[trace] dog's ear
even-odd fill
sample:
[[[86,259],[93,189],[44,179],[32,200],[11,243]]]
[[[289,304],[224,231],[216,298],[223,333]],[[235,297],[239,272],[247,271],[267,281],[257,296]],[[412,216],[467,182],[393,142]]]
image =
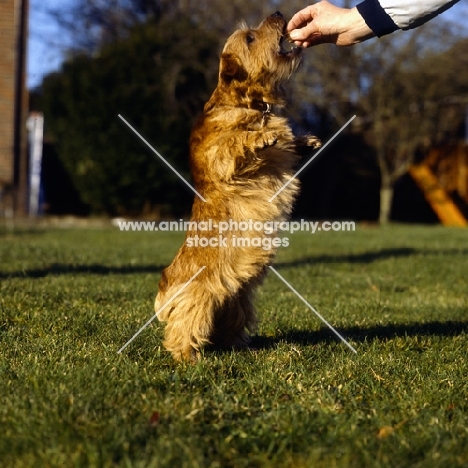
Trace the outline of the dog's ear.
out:
[[[224,53],[221,55],[220,72],[220,78],[224,81],[229,84],[234,80],[241,82],[246,80],[248,76],[246,69],[242,65],[241,61],[236,55],[228,53]]]

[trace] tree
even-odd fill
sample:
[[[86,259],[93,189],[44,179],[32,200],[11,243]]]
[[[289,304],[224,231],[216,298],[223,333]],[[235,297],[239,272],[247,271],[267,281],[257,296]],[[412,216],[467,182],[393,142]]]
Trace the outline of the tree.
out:
[[[179,10],[179,1],[163,0],[77,0],[73,2],[60,5],[48,10],[50,15],[61,27],[65,34],[72,39],[74,46],[70,53],[84,53],[92,54],[99,50],[105,45],[127,37],[135,26],[144,24],[150,21],[157,21],[162,18],[173,18],[175,12]]]
[[[288,8],[291,15],[294,10],[293,4],[297,4],[297,10],[304,5],[298,0],[264,0],[260,2],[253,2],[246,0],[232,0],[228,2],[223,0],[76,0],[72,3],[68,3],[48,10],[50,15],[62,28],[67,35],[72,37],[74,45],[73,51],[93,53],[105,45],[127,36],[132,28],[147,21],[174,20],[174,26],[177,27],[177,18],[181,16],[190,18],[192,23],[205,30],[213,32],[223,41],[235,28],[240,21],[245,21],[250,25],[254,26],[265,17],[278,9]]]
[[[46,77],[42,86],[40,101],[47,123],[47,133],[55,142],[59,155],[83,199],[95,212],[116,215],[138,214],[144,211],[153,212],[160,205],[171,204],[176,215],[188,207],[192,195],[184,191],[174,175],[118,120],[118,114],[122,114],[173,164],[188,178],[188,137],[193,120],[207,99],[217,73],[216,40],[207,32],[196,27],[186,18],[177,18],[177,28],[173,21],[151,21],[144,25],[135,27],[126,38],[103,47],[95,57],[82,54],[65,63],[61,71]]]

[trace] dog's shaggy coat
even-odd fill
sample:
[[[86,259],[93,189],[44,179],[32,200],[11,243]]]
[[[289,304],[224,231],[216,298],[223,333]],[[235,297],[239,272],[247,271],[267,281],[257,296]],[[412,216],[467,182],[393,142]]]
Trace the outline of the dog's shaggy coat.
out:
[[[212,231],[200,230],[193,226],[187,232],[186,241],[171,264],[163,271],[155,304],[159,320],[167,322],[164,345],[176,359],[195,358],[203,345],[210,343],[225,347],[246,347],[250,341],[247,332],[254,330],[257,320],[253,300],[253,291],[262,281],[277,249],[267,249],[252,240],[259,237],[275,237],[275,233],[267,234],[253,230],[236,229],[235,222],[250,221],[273,222],[287,220],[300,185],[295,179],[269,203],[269,199],[291,179],[298,159],[297,148],[307,146],[318,147],[320,142],[314,137],[294,137],[286,119],[276,114],[284,105],[281,86],[299,66],[301,53],[299,48],[286,52],[281,45],[286,22],[281,13],[275,13],[262,22],[257,29],[241,28],[229,37],[221,55],[218,85],[204,109],[204,113],[194,127],[190,139],[190,166],[195,188],[207,201],[195,196],[191,220],[197,222],[213,220]],[[211,247],[191,246],[188,241],[196,238],[217,239],[221,245]],[[234,228],[222,234],[224,242],[216,228],[219,222],[230,220]],[[206,267],[187,287],[183,287],[202,267]],[[232,243],[239,238],[243,238],[242,248]]]

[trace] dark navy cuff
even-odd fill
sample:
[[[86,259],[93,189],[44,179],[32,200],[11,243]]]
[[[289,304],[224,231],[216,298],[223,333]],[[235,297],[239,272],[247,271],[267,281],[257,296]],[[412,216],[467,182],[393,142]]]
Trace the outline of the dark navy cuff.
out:
[[[376,36],[381,37],[391,33],[399,29],[398,27],[391,18],[385,11],[377,0],[364,0],[362,3],[358,4],[356,8],[364,19],[366,23]]]

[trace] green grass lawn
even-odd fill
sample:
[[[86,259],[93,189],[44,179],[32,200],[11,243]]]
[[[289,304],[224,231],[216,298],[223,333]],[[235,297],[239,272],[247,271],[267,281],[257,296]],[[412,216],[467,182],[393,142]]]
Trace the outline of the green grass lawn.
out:
[[[356,356],[271,272],[256,298],[262,321],[255,340],[255,352],[207,352],[197,365],[176,364],[161,346],[162,327],[156,320],[120,354],[116,353],[153,314],[153,302],[162,268],[167,265],[182,242],[182,234],[120,232],[116,229],[0,231],[0,467],[324,467],[468,467],[468,230],[437,227],[393,226],[383,229],[358,226],[355,233],[290,234],[290,247],[280,250],[275,267],[358,351]]]

